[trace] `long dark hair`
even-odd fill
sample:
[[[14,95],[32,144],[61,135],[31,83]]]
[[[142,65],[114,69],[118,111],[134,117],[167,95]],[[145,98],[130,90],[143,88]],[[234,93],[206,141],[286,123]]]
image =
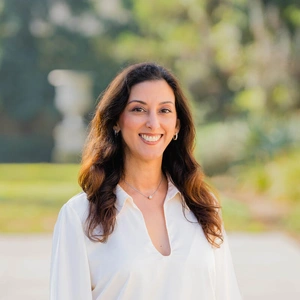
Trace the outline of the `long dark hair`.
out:
[[[140,63],[128,67],[118,74],[108,87],[100,96],[99,102],[96,108],[94,117],[90,125],[90,130],[83,153],[79,179],[79,183],[85,193],[90,203],[90,208],[87,220],[87,236],[93,241],[106,242],[109,236],[114,230],[116,219],[116,214],[114,189],[124,174],[124,162],[122,137],[114,135],[113,127],[117,122],[127,103],[131,89],[135,85],[144,81],[165,80],[174,92],[177,117],[180,121],[180,132],[176,141],[172,140],[163,154],[162,168],[182,194],[187,205],[193,212],[202,228],[208,241],[215,246],[219,245],[218,241],[222,241],[222,224],[219,212],[219,206],[209,187],[204,180],[204,174],[194,157],[193,152],[195,140],[195,129],[188,103],[176,78],[165,68],[154,63]],[[95,234],[95,228],[101,226],[101,233]]]

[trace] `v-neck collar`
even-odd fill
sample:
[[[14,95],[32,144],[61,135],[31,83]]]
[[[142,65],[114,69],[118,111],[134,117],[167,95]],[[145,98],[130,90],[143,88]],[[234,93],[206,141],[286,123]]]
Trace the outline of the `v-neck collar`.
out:
[[[135,207],[135,205],[131,196],[125,192],[123,188],[118,184],[115,189],[116,199],[117,197],[115,205],[119,213],[120,213],[122,209],[127,201],[134,205]],[[167,177],[168,181],[168,189],[167,194],[165,198],[165,204],[171,200],[174,199],[177,194],[181,194],[179,190],[177,188],[171,181],[169,177]]]

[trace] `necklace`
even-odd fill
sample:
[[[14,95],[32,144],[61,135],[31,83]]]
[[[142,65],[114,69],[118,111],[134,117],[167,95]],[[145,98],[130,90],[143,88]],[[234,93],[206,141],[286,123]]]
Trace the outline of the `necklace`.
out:
[[[140,191],[131,185],[124,179],[124,181],[127,185],[140,194],[150,200],[152,199],[155,193],[156,193],[160,186],[163,180],[163,175],[161,179],[161,180],[155,191],[150,195],[148,196],[144,194]]]

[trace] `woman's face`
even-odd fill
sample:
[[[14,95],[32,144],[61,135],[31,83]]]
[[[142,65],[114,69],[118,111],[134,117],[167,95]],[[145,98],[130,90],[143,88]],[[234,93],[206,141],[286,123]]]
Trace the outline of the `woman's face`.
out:
[[[118,121],[114,129],[121,132],[123,140],[125,144],[125,159],[136,159],[146,161],[162,159],[163,153],[175,134],[179,131],[180,125],[177,115],[175,105],[175,97],[173,91],[165,80],[156,80],[152,81],[147,81],[134,85],[131,90],[127,104]]]

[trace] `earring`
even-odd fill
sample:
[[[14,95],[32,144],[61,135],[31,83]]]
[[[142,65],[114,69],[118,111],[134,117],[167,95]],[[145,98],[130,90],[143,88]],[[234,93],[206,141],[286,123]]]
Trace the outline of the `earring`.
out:
[[[175,132],[177,133],[173,136],[173,140],[177,140],[178,138],[178,132]]]
[[[115,129],[114,130],[114,134],[116,138],[117,137],[119,133],[120,132]]]

